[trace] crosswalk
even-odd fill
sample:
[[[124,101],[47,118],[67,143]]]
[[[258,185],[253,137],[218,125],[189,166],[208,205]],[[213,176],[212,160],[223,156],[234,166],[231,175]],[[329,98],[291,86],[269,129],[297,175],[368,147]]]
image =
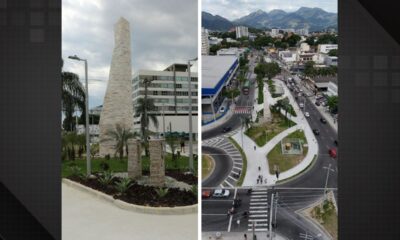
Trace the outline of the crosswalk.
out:
[[[251,114],[252,110],[252,108],[247,106],[237,106],[236,108],[235,106],[234,113],[237,114]]]
[[[235,187],[240,175],[242,174],[242,170],[243,164],[242,157],[240,153],[236,148],[229,140],[227,137],[221,136],[205,140],[202,141],[202,145],[205,146],[222,149],[227,154],[229,155],[233,162],[233,166],[231,171],[228,176],[220,185],[220,187]]]
[[[256,188],[258,189],[253,189],[250,198],[249,214],[248,227],[248,231],[252,231],[253,227],[253,223],[254,224],[254,228],[256,232],[264,231],[268,231],[268,195],[267,188]]]

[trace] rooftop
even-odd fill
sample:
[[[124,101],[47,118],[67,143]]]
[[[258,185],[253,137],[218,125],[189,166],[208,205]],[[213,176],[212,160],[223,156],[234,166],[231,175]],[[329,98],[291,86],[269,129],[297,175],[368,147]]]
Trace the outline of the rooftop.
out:
[[[235,62],[237,60],[237,56],[202,56],[202,88],[205,89],[213,89],[217,87],[217,85],[224,76],[229,70]]]

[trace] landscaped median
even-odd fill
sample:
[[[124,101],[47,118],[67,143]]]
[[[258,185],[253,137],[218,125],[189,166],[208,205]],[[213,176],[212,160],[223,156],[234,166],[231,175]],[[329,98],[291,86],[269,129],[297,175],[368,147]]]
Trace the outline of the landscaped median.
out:
[[[245,134],[253,140],[259,147],[263,146],[270,140],[283,131],[289,128],[289,126],[293,126],[296,124],[295,123],[287,119],[281,114],[276,112],[272,112],[272,120],[273,121],[260,124],[254,125],[248,129],[245,133]]]
[[[213,159],[210,155],[204,154],[202,156],[202,181],[204,181],[212,172],[214,168],[215,164],[214,160]]]
[[[280,172],[286,171],[294,167],[300,163],[306,156],[308,152],[307,140],[302,130],[297,130],[287,136],[283,139],[269,152],[267,156],[269,167],[270,173],[273,174],[275,173],[275,169],[278,168]],[[286,147],[291,148],[295,148],[296,143],[296,152],[289,152],[289,150],[284,153],[284,150]]]
[[[197,203],[192,204],[186,206],[164,207],[154,207],[146,205],[140,205],[128,203],[121,200],[110,195],[95,189],[88,187],[77,182],[69,179],[63,178],[62,181],[65,184],[73,188],[89,194],[93,196],[104,200],[122,209],[140,213],[155,214],[165,215],[170,214],[184,214],[197,213],[198,209]],[[195,201],[197,202],[197,196]]]
[[[246,155],[243,150],[235,140],[231,137],[229,137],[230,142],[237,148],[240,153],[242,157],[242,168],[240,176],[238,181],[237,182],[237,186],[242,186],[244,180],[246,175],[247,169],[247,159]]]

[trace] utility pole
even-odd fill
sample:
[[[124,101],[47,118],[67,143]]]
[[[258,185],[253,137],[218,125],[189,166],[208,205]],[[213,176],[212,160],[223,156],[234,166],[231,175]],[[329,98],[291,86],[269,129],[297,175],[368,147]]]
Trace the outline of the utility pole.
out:
[[[272,215],[274,204],[274,193],[272,193],[271,198],[270,214],[269,227],[269,239],[272,240],[272,223],[273,217],[272,219],[273,213]]]
[[[328,199],[327,198],[327,187],[328,183],[329,175],[331,171],[334,172],[334,171],[335,170],[331,169],[331,165],[330,163],[328,167],[324,167],[322,168],[327,169],[327,173],[326,178],[324,190],[324,200]]]

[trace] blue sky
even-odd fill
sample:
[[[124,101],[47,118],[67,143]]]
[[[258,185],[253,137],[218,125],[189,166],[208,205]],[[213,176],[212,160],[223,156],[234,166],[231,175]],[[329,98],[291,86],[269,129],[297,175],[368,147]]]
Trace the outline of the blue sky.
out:
[[[184,63],[189,59],[196,57],[198,52],[197,47],[198,40],[197,25],[198,2],[194,0],[112,0],[62,0],[62,56],[64,60],[64,71],[70,71],[78,74],[81,80],[84,80],[84,66],[83,62],[72,61],[67,57],[75,54],[82,58],[88,59],[89,67],[89,106],[93,107],[102,104],[109,76],[109,71],[114,43],[113,24],[122,16],[130,22],[131,32],[131,41],[133,73],[140,69],[161,70],[175,62]]]
[[[301,7],[318,7],[328,12],[337,13],[337,0],[202,0],[202,10],[210,13],[214,15],[219,15],[226,18],[230,20],[234,20],[249,14],[250,13],[260,9],[268,12],[275,9],[280,9],[289,12],[295,11]]]

